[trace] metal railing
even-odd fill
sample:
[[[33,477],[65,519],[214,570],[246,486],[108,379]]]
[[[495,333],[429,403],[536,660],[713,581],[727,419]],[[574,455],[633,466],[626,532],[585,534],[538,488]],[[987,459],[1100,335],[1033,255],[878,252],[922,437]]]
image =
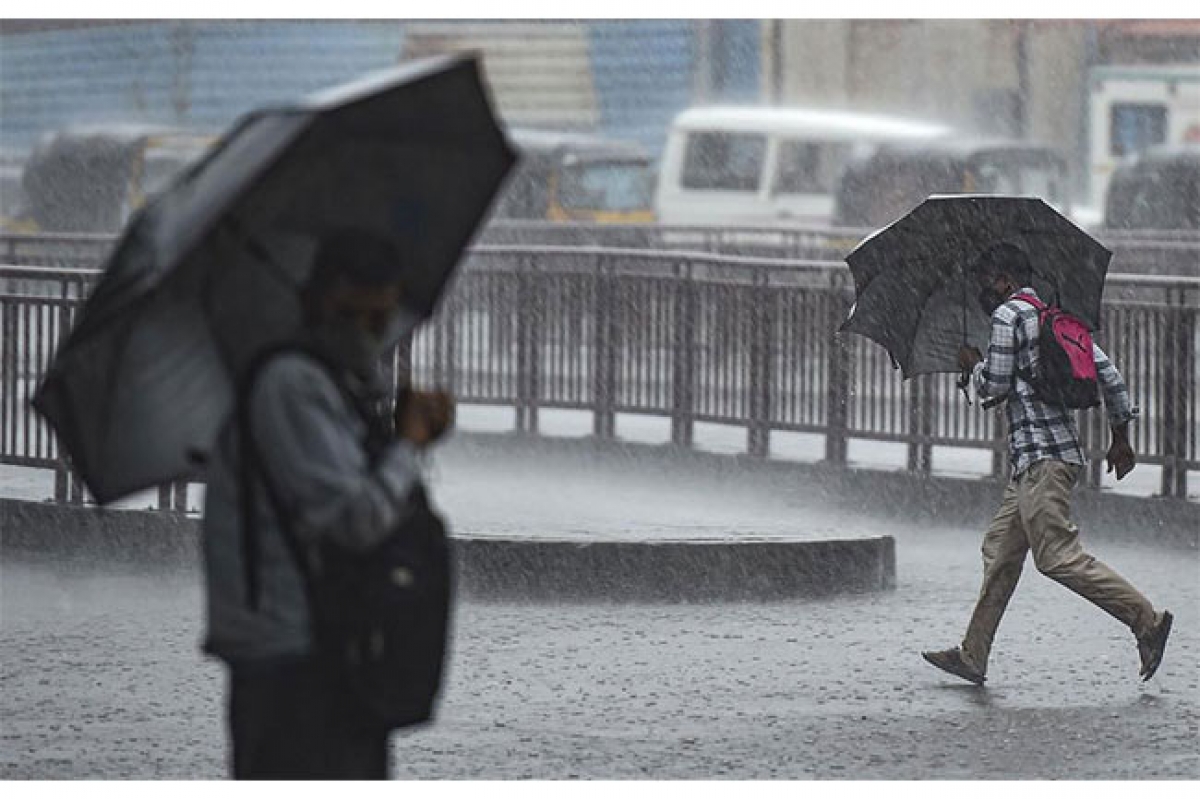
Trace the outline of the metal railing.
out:
[[[503,245],[594,246],[659,250],[684,250],[759,257],[840,262],[871,230],[809,226],[743,226],[731,227],[698,226],[585,224],[506,220],[494,222],[481,231],[478,243]],[[1091,232],[1115,253],[1109,271],[1116,273],[1168,275],[1186,277],[1200,277],[1200,231],[1134,231],[1102,229]]]
[[[947,374],[902,381],[882,349],[860,337],[835,335],[853,297],[848,271],[840,264],[675,251],[594,247],[479,245],[471,251],[435,318],[418,333],[405,358],[415,383],[449,387],[462,403],[514,407],[518,430],[535,433],[544,408],[590,411],[596,437],[613,437],[617,413],[647,414],[669,419],[673,444],[691,447],[697,422],[744,426],[748,455],[766,457],[775,432],[797,432],[823,435],[825,461],[844,465],[852,438],[906,444],[910,470],[928,475],[934,446],[966,447],[990,452],[994,476],[1007,472],[1003,418],[965,405]],[[1142,416],[1131,432],[1141,462],[1162,466],[1161,494],[1186,498],[1188,471],[1200,468],[1197,446],[1200,279],[1109,275],[1099,340],[1123,371]],[[0,463],[55,469],[58,499],[81,499],[53,438],[27,404],[53,350],[68,329],[96,271],[5,266],[0,268]],[[1084,413],[1080,431],[1092,462],[1087,481],[1098,485],[1106,436],[1101,412]],[[160,507],[181,507],[179,489],[160,491]]]
[[[482,245],[529,246],[591,246],[662,251],[682,250],[742,256],[839,262],[871,231],[863,229],[798,226],[783,227],[749,226],[727,227],[644,224],[594,224],[504,220],[492,222],[481,230],[476,243]],[[1145,231],[1097,230],[1092,233],[1115,253],[1109,272],[1129,274],[1152,274],[1200,278],[1200,231]],[[98,265],[115,240],[108,235],[48,234],[0,234],[0,263],[84,268]]]

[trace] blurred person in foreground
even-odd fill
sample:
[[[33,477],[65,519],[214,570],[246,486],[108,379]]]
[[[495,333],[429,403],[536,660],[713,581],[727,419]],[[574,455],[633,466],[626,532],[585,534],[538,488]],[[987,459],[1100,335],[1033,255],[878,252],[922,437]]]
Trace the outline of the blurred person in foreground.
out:
[[[991,318],[991,333],[986,359],[973,347],[963,346],[959,353],[959,367],[970,374],[980,398],[1006,402],[1012,475],[999,508],[982,541],[984,583],[960,647],[921,654],[931,665],[978,685],[984,684],[994,635],[1020,577],[1027,552],[1031,550],[1037,570],[1111,614],[1134,632],[1141,663],[1140,677],[1148,681],[1160,666],[1173,618],[1169,611],[1156,612],[1150,601],[1120,575],[1082,550],[1078,527],[1070,520],[1070,494],[1086,464],[1072,409],[1045,401],[1033,386],[1038,373],[1041,300],[1030,286],[1032,269],[1025,252],[1015,246],[1002,244],[986,252],[977,264],[980,308]],[[1102,391],[1113,438],[1105,460],[1120,480],[1134,468],[1136,461],[1126,430],[1135,415],[1124,379],[1100,347],[1092,344],[1096,380]]]
[[[401,304],[404,288],[399,253],[390,243],[361,232],[341,231],[326,238],[317,248],[312,272],[301,294],[306,326],[297,345],[271,354],[250,370],[239,409],[222,433],[210,467],[203,534],[208,614],[204,650],[229,665],[228,718],[233,776],[238,779],[385,779],[389,773],[389,729],[366,722],[316,650],[308,585],[298,557],[324,539],[356,551],[368,550],[405,525],[414,512],[414,495],[422,495],[419,455],[452,425],[453,401],[445,392],[407,392],[392,417],[389,389],[379,367],[382,358],[417,321]]]

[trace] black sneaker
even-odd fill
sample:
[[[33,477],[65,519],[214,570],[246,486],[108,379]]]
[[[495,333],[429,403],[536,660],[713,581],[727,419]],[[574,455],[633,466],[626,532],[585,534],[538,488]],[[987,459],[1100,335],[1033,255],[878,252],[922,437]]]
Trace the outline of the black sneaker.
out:
[[[944,671],[978,685],[983,685],[986,681],[986,676],[972,667],[963,660],[960,648],[956,647],[942,651],[932,651],[922,652],[922,656],[927,662]]]
[[[1168,611],[1163,611],[1159,616],[1154,628],[1144,637],[1138,640],[1138,650],[1141,660],[1141,668],[1140,675],[1145,682],[1153,677],[1161,663],[1173,621],[1173,615]]]

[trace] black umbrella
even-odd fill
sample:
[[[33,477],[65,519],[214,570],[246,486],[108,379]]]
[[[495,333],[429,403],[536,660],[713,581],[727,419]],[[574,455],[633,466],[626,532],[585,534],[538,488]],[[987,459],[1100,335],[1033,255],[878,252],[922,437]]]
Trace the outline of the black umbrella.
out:
[[[861,334],[885,347],[906,378],[923,373],[958,372],[957,353],[964,343],[985,351],[989,337],[989,320],[977,304],[974,265],[979,256],[995,245],[1008,242],[1028,254],[1033,271],[1033,287],[1043,299],[1054,302],[1095,329],[1099,327],[1102,292],[1111,252],[1039,198],[978,195],[930,196],[902,219],[864,239],[846,258],[855,282],[856,300],[840,330]]]
[[[231,408],[238,372],[266,347],[295,336],[300,325],[297,291],[308,273],[317,242],[328,232],[350,227],[392,238],[419,268],[406,274],[406,299],[419,318],[430,316],[447,281],[515,158],[492,113],[474,57],[447,57],[414,62],[308,98],[294,105],[253,112],[236,124],[208,155],[131,220],[36,395],[34,405],[54,427],[75,468],[97,500],[106,503],[137,490],[193,474],[204,459]]]

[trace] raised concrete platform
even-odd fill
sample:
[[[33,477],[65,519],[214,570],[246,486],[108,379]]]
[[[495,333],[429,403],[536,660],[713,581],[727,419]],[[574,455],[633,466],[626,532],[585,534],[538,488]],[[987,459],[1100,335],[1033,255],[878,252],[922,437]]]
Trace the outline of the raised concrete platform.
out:
[[[895,543],[891,536],[832,541],[719,539],[633,541],[629,540],[591,541],[530,538],[460,538],[455,541],[463,586],[470,595],[494,598],[512,598],[655,601],[763,600],[889,589],[895,587]]]
[[[468,596],[488,599],[558,601],[727,601],[775,599],[883,590],[895,587],[895,542],[890,536],[841,540],[814,540],[738,537],[697,539],[613,540],[527,536],[455,536],[453,546],[461,591]],[[195,569],[199,564],[197,520],[170,513],[101,509],[0,499],[0,549],[5,557],[53,558],[56,563],[87,565],[101,559],[109,563]]]

